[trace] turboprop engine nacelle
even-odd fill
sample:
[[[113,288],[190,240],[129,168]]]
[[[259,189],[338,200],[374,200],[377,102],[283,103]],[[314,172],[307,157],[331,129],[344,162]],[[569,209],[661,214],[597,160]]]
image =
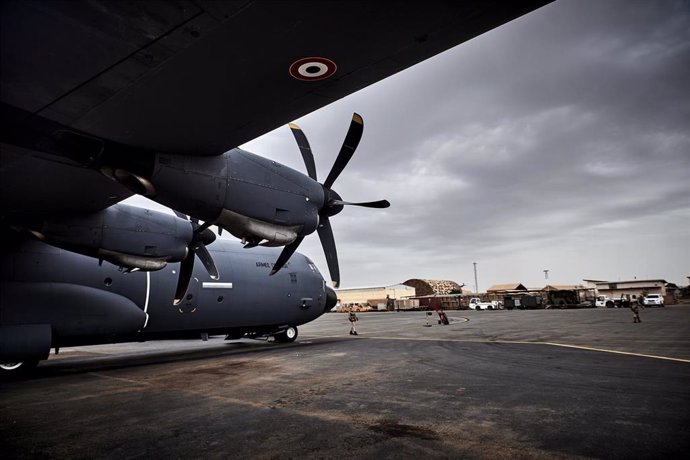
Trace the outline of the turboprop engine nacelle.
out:
[[[221,227],[240,239],[247,240],[251,245],[283,246],[293,242],[297,237],[315,232],[319,222],[318,214],[324,202],[324,191],[321,185],[304,174],[276,162],[239,149],[234,149],[221,156],[205,157],[158,154],[149,183],[140,189],[151,189],[150,199]]]
[[[40,227],[30,230],[37,238],[49,244],[74,252],[98,258],[129,269],[138,269],[147,271],[158,270],[166,266],[168,262],[178,262],[184,259],[187,254],[189,243],[192,239],[193,231],[191,223],[184,219],[164,213],[122,204],[117,204],[108,208],[88,215],[69,217],[60,217],[44,221]]]
[[[340,277],[337,254],[330,219],[341,211],[345,205],[382,209],[391,206],[387,200],[360,202],[347,202],[333,189],[333,185],[352,157],[362,137],[364,126],[362,117],[354,112],[341,148],[325,180],[319,184],[311,147],[300,127],[292,123],[288,124],[305,163],[307,175],[273,161],[239,149],[234,149],[218,156],[206,156],[155,152],[103,141],[95,144],[86,136],[78,134],[65,136],[68,141],[61,149],[68,152],[78,152],[74,159],[99,170],[106,176],[126,187],[134,193],[141,194],[169,207],[192,217],[193,236],[189,246],[190,262],[200,253],[208,269],[212,264],[212,258],[201,247],[215,238],[209,230],[210,225],[217,225],[244,241],[247,245],[284,246],[270,274],[275,274],[285,265],[307,235],[317,230],[324,251],[334,286],[338,285]],[[178,294],[182,295],[191,266],[189,262],[178,287]],[[209,273],[213,279],[218,274],[213,266]]]

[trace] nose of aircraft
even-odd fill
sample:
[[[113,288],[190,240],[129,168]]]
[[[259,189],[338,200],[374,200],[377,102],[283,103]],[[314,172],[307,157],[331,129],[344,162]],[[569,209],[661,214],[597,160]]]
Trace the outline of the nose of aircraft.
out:
[[[337,296],[334,290],[326,285],[326,301],[324,309],[325,314],[326,313],[328,312],[336,305],[337,301]]]

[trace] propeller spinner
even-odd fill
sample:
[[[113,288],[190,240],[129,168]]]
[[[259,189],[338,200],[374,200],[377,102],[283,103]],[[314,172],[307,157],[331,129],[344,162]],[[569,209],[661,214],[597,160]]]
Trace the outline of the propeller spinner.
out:
[[[390,203],[386,200],[382,200],[370,202],[355,203],[343,201],[339,195],[331,188],[352,157],[361,139],[363,132],[363,120],[361,116],[354,113],[345,139],[333,166],[322,186],[324,190],[324,204],[319,211],[319,223],[317,230],[326,258],[333,285],[335,287],[339,286],[340,276],[336,247],[329,217],[336,215],[342,210],[343,206],[350,205],[379,209],[389,207]],[[289,126],[296,140],[304,161],[308,175],[312,180],[317,180],[314,158],[308,141],[305,135],[297,125],[290,122]],[[273,268],[271,275],[275,274],[284,266],[305,237],[301,236],[284,248]]]

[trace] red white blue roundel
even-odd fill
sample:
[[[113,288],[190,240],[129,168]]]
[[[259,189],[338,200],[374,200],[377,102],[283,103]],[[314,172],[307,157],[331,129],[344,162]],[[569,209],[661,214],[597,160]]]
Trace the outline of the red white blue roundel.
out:
[[[289,71],[290,74],[293,78],[304,81],[316,81],[325,79],[330,77],[336,72],[337,68],[336,64],[329,59],[321,57],[306,57],[298,60],[291,64]]]

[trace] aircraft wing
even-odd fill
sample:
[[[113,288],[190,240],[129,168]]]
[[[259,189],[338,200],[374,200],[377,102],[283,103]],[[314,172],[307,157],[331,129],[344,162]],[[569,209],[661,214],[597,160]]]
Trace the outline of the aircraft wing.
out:
[[[26,1],[1,2],[1,62],[0,85],[3,143],[41,151],[41,147],[24,143],[14,128],[19,125],[46,131],[66,128],[97,138],[148,151],[215,156],[539,7],[550,0],[415,2],[303,1],[234,1],[194,0],[126,2],[114,1]]]

